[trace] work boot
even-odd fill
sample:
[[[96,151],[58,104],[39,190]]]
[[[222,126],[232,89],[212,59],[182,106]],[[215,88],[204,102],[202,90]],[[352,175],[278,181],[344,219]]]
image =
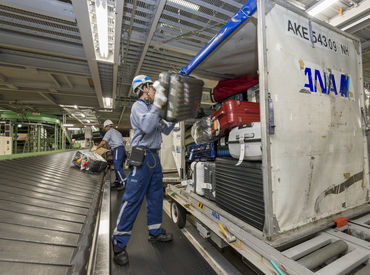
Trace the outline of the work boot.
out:
[[[125,185],[123,184],[115,188],[119,191],[124,190],[125,189]]]
[[[150,235],[149,236],[148,240],[154,242],[167,242],[172,241],[173,237],[172,233],[166,233],[165,229],[162,229],[162,233],[156,236]]]
[[[124,189],[125,189],[126,181],[127,181],[127,177],[122,181],[120,182],[118,187],[117,188],[118,191],[120,191]]]
[[[120,187],[120,183],[117,181],[115,181],[112,185],[111,183],[111,187],[110,185],[111,189],[118,189],[116,188]]]
[[[128,264],[129,261],[128,256],[128,255],[125,248],[121,248],[113,242],[114,262],[119,265],[123,265],[121,266]]]

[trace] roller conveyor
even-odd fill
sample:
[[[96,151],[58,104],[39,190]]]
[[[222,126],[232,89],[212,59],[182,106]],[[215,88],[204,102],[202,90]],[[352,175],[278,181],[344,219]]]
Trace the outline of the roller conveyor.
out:
[[[89,257],[99,198],[103,181],[103,174],[88,174],[71,167],[72,152],[49,155],[4,161],[0,161],[0,274],[65,274],[73,272],[85,273]]]

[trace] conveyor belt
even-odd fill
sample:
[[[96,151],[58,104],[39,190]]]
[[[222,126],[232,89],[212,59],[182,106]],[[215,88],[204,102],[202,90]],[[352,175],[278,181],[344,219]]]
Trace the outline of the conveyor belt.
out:
[[[163,211],[163,227],[169,232],[173,233],[174,237],[173,241],[169,243],[152,243],[148,241],[148,232],[146,222],[146,202],[144,201],[135,223],[133,230],[132,236],[127,248],[130,262],[128,266],[117,266],[111,258],[111,274],[176,274],[216,274],[210,266],[186,238],[180,230]],[[116,224],[116,220],[121,203],[123,192],[112,191],[111,196],[111,234]],[[113,252],[110,256],[113,257]]]
[[[0,274],[65,274],[73,272],[84,273],[88,259],[99,198],[104,174],[88,174],[71,167],[72,152],[12,160],[0,161]]]

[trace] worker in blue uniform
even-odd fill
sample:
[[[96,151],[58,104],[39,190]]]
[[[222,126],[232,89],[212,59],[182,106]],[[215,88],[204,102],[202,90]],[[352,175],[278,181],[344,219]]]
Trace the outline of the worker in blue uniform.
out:
[[[107,143],[109,144],[113,153],[113,161],[116,178],[111,188],[116,188],[117,190],[121,190],[125,188],[125,184],[126,178],[125,174],[123,170],[123,165],[125,158],[125,153],[124,140],[122,135],[120,132],[113,128],[113,122],[110,120],[106,120],[104,123],[104,128],[106,132],[101,143],[97,147],[97,149],[101,148]]]
[[[153,83],[149,77],[144,75],[139,75],[134,78],[132,85],[133,91],[139,98],[132,106],[130,118],[132,127],[134,134],[131,143],[132,147],[137,146],[144,146],[146,151],[143,163],[139,166],[133,166],[127,179],[125,192],[122,199],[122,203],[117,220],[117,225],[113,234],[113,239],[114,261],[120,265],[124,265],[128,263],[128,255],[126,251],[126,247],[131,235],[132,228],[140,208],[145,195],[147,203],[147,222],[149,234],[149,241],[167,242],[172,240],[172,234],[167,232],[161,227],[162,221],[163,194],[162,169],[158,153],[161,146],[161,133],[168,135],[174,127],[174,123],[166,122],[160,119],[159,112],[166,102],[167,98],[164,93],[164,90],[156,80],[156,90],[153,86]]]

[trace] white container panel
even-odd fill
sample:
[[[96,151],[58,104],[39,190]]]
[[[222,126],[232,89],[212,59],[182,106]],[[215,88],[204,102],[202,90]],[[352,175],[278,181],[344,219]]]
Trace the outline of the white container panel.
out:
[[[364,149],[366,145],[361,116],[362,98],[361,71],[359,46],[357,42],[312,21],[312,38],[310,34],[309,20],[276,4],[266,16],[267,69],[268,91],[271,95],[274,113],[275,135],[270,135],[271,157],[271,168],[273,215],[275,219],[275,233],[281,233],[360,205],[367,203],[368,175],[368,160]],[[311,44],[316,39],[317,43]]]

